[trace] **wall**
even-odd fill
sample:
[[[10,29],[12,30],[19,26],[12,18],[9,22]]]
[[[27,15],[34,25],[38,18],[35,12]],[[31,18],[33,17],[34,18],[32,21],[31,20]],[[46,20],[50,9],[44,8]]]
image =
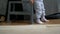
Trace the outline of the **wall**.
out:
[[[46,11],[46,15],[52,14],[57,12],[57,0],[44,0]]]
[[[46,13],[47,15],[55,13],[58,11],[60,11],[60,7],[59,9],[60,6],[60,3],[59,3],[57,8],[57,0],[48,0],[44,0],[46,11]],[[4,14],[6,14],[6,10],[7,6],[6,8],[7,4],[7,0],[0,0],[0,14],[6,15]],[[58,0],[59,2],[60,0]]]
[[[57,0],[58,10],[59,13],[60,11],[60,0]]]
[[[7,0],[0,0],[0,14],[5,15],[7,6]]]

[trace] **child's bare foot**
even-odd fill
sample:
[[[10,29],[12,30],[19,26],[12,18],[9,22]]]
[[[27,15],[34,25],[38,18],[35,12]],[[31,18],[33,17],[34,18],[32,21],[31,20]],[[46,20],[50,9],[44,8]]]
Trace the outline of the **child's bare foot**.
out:
[[[49,22],[49,19],[48,21],[45,17],[40,20],[44,22]]]
[[[43,22],[39,19],[38,19],[35,21],[39,24],[43,24]]]

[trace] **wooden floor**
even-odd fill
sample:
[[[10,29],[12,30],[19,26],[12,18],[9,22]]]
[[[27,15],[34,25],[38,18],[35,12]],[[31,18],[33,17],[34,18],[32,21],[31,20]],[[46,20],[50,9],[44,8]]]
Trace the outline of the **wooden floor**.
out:
[[[32,24],[28,21],[24,20],[25,21],[16,21],[8,23],[6,22],[0,22],[0,25],[27,25]],[[45,24],[60,24],[60,19],[49,19],[50,21],[49,22],[45,22]],[[38,23],[33,23],[36,24]]]

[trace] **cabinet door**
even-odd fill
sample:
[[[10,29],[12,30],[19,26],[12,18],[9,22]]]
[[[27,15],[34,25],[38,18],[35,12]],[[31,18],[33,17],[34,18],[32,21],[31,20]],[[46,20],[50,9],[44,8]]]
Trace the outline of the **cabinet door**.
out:
[[[31,2],[29,1],[31,0],[22,0],[23,6],[23,10],[27,12],[31,12],[33,7],[32,6]]]
[[[29,13],[31,16],[33,13],[33,8],[32,4],[30,0],[22,0],[23,6],[23,10],[25,13]],[[24,18],[25,20],[29,20],[30,18],[30,16],[29,15],[25,15]]]

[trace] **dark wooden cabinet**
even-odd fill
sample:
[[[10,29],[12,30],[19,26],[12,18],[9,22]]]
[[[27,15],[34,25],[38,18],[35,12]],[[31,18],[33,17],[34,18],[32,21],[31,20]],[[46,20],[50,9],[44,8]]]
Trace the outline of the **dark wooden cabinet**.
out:
[[[11,3],[11,9],[9,9],[13,12],[14,11],[18,11],[23,12],[23,8],[22,3],[15,3]],[[17,15],[11,14],[10,16],[12,17],[9,19],[14,20],[24,20],[24,15]],[[22,0],[9,0],[9,2],[12,1],[21,1],[22,2]],[[14,9],[14,7],[15,7],[15,8]]]
[[[31,3],[30,0],[20,0],[20,1],[19,0],[13,0],[11,1],[11,0],[9,0],[9,7],[8,7],[8,18],[7,21],[9,22],[10,21],[10,17],[12,17],[11,19],[13,19],[14,18],[14,21],[16,19],[16,20],[26,20],[26,19],[29,19],[30,22],[33,23],[33,7]],[[12,14],[15,15],[15,17],[9,16],[10,15]],[[15,18],[15,17],[17,17]]]

